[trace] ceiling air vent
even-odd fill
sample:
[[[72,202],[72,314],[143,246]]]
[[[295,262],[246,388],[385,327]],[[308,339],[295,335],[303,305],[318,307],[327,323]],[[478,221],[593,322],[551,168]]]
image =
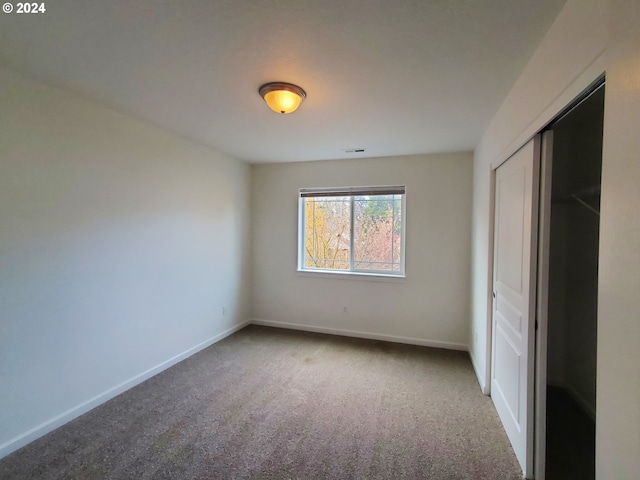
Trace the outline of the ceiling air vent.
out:
[[[342,150],[346,153],[364,153],[366,149],[364,148],[350,148],[348,149],[347,149]]]

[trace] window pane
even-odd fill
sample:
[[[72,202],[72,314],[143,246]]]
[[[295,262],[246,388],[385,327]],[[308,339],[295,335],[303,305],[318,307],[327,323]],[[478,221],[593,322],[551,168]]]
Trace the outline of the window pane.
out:
[[[381,196],[355,196],[354,201],[354,269],[359,270],[390,271],[400,272],[401,268],[401,240],[402,228],[401,195],[383,195]]]
[[[372,187],[368,190],[361,186],[359,192],[348,192],[356,186],[340,189],[318,191],[318,196],[312,196],[312,192],[301,192],[300,204],[302,225],[301,230],[299,268],[303,270],[331,270],[393,274],[404,275],[403,234],[403,223],[404,187],[380,192],[380,187]]]
[[[349,270],[350,254],[350,197],[309,197],[304,199],[305,215],[305,237],[304,241],[305,255],[304,268]]]

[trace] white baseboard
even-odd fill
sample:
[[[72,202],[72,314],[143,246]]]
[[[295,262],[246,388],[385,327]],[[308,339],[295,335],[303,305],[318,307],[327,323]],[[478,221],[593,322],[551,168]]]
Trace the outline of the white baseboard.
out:
[[[17,436],[0,445],[0,459],[44,435],[100,405],[168,368],[232,334],[250,324],[249,320],[228,329],[217,335],[171,358],[152,368],[147,370],[64,412]]]
[[[490,394],[490,390],[488,385],[484,382],[484,375],[480,375],[480,373],[473,355],[472,356],[471,351],[469,356],[476,376],[480,386],[481,390],[484,395],[488,395]]]
[[[360,338],[415,345],[454,350],[464,351],[468,351],[467,345],[449,342],[388,335],[366,332],[307,325],[260,319],[251,319],[250,323],[257,325],[288,329],[305,331],[343,336]]]

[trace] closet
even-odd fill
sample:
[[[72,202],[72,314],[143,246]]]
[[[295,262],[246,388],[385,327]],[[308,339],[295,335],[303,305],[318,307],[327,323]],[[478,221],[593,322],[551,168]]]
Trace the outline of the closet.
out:
[[[595,448],[597,317],[599,221],[604,105],[605,87],[603,82],[547,128],[552,132],[551,195],[549,248],[546,379],[546,423],[545,480],[595,479]]]

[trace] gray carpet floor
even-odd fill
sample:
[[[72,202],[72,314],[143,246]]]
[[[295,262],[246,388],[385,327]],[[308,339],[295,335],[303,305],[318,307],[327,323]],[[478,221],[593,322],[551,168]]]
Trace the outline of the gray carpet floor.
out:
[[[0,460],[0,479],[445,479],[520,479],[522,473],[489,397],[482,396],[467,353],[255,326],[249,326]]]

